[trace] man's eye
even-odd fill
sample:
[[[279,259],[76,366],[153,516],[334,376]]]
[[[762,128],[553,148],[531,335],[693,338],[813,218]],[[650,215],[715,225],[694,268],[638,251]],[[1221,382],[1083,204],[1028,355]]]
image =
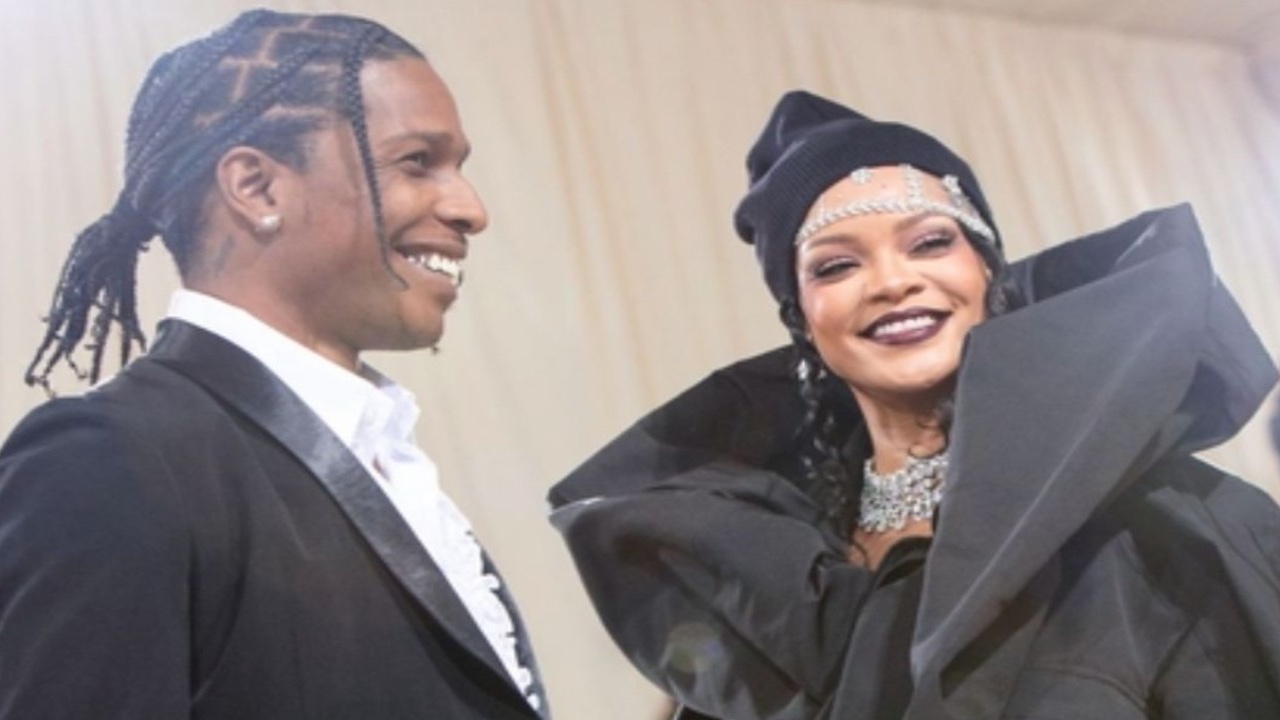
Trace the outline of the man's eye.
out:
[[[424,151],[407,154],[401,158],[401,162],[419,169],[425,169],[431,166],[432,159],[430,154]]]

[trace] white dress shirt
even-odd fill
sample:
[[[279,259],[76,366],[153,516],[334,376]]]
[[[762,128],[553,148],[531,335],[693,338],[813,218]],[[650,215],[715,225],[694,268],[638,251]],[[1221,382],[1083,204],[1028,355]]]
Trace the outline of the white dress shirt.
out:
[[[518,661],[514,621],[496,593],[501,581],[484,570],[481,549],[466,518],[440,487],[436,465],[415,443],[413,432],[419,413],[413,394],[368,366],[362,365],[358,376],[314,352],[237,307],[202,293],[180,289],[172,297],[167,315],[216,334],[251,354],[291,389],[360,460],[439,567],[502,662],[509,675],[535,710],[542,704],[533,687],[532,672]]]

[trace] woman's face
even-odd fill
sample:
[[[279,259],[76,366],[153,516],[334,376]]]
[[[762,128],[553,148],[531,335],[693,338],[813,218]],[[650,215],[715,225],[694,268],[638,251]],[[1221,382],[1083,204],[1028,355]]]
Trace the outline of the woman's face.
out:
[[[959,364],[966,333],[984,319],[989,270],[951,217],[937,214],[874,213],[845,218],[828,225],[796,247],[797,271],[801,305],[812,341],[828,367],[847,383],[861,404],[870,401],[894,406],[931,409],[947,394]],[[809,211],[812,218],[822,208],[833,209],[863,199],[902,199],[909,195],[904,171],[897,167],[873,167],[869,180],[860,184],[847,177],[828,188]],[[949,196],[937,177],[920,173],[924,197],[949,204]]]
[[[292,315],[285,323],[297,340],[344,364],[350,364],[361,351],[372,349],[402,350],[435,345],[443,331],[443,315],[457,297],[457,276],[453,276],[467,253],[468,235],[482,231],[488,222],[484,205],[460,169],[469,151],[452,95],[430,65],[416,57],[367,63],[361,74],[369,142],[390,250],[387,269],[380,250],[367,183],[350,126],[339,122],[314,134],[306,168],[293,186],[294,202],[285,215],[284,235],[277,240],[291,243],[276,259],[274,282],[278,304]]]

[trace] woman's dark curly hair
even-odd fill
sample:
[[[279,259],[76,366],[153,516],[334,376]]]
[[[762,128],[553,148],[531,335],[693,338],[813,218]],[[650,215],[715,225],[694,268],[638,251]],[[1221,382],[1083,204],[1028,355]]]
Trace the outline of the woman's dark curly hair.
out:
[[[58,362],[65,362],[80,378],[97,381],[112,325],[120,326],[119,356],[122,366],[146,342],[136,314],[136,271],[139,254],[157,233],[185,276],[205,221],[205,204],[214,182],[214,166],[228,149],[241,145],[256,147],[295,169],[306,169],[308,134],[335,122],[349,123],[358,146],[384,260],[388,262],[382,211],[367,134],[360,72],[365,61],[424,56],[413,45],[375,22],[343,15],[301,15],[253,9],[212,34],[166,53],[153,64],[134,102],[127,128],[124,185],[112,210],[79,233],[64,264],[46,321],[47,330],[26,372],[25,382],[50,389],[48,377]],[[72,357],[88,332],[89,368],[83,371]]]

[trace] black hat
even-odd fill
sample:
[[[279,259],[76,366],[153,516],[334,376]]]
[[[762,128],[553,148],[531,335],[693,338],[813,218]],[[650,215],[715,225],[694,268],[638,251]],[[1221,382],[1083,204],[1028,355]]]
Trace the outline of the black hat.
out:
[[[982,253],[985,258],[1001,252],[999,237],[980,187],[967,163],[932,136],[903,124],[873,121],[848,108],[806,91],[790,91],[779,100],[763,132],[746,157],[750,188],[734,213],[735,230],[744,241],[754,244],[768,287],[778,301],[798,296],[794,268],[794,239],[805,217],[818,196],[848,172],[861,167],[907,164],[938,177],[953,175],[980,216],[995,233],[995,246]]]

